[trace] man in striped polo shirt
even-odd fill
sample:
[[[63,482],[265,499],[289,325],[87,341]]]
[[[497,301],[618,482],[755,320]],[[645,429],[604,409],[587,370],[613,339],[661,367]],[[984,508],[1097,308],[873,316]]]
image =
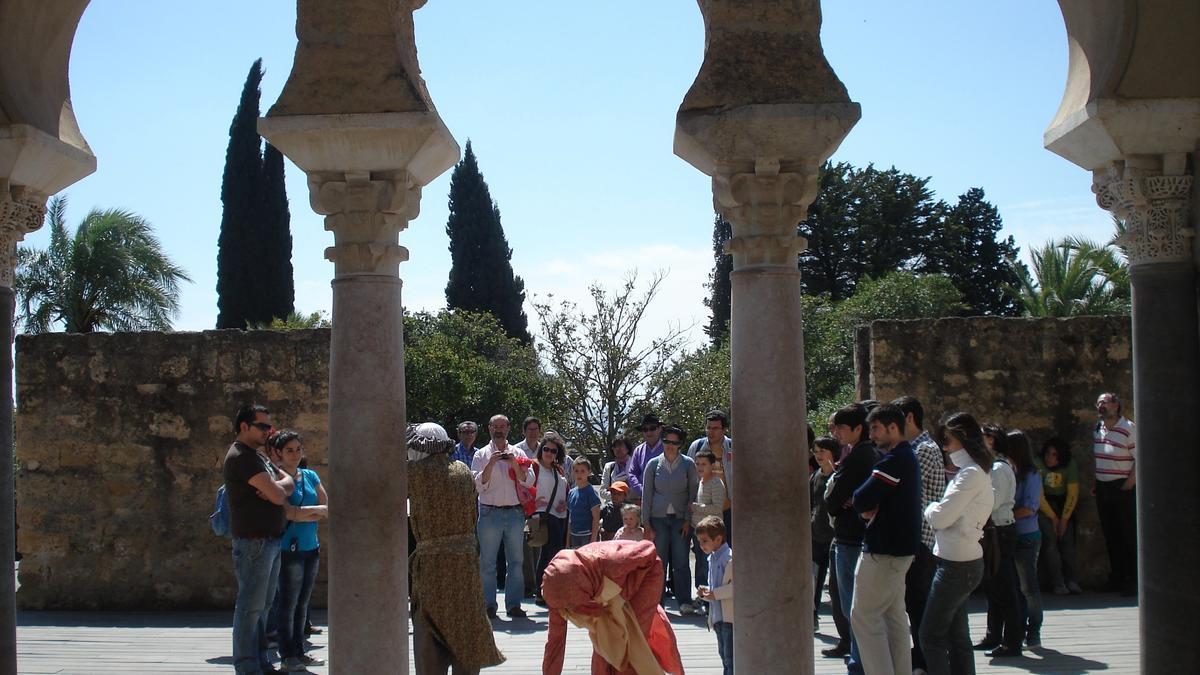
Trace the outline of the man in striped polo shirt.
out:
[[[1096,405],[1099,421],[1095,426],[1093,451],[1096,469],[1095,495],[1110,562],[1109,588],[1125,595],[1135,595],[1137,590],[1136,479],[1135,464],[1136,448],[1134,423],[1122,415],[1120,399],[1113,393],[1105,392],[1098,397]]]

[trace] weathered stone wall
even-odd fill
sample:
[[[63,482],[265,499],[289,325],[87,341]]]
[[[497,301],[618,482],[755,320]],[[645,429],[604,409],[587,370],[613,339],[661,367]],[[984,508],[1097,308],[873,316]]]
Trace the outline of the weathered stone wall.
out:
[[[905,321],[878,321],[858,333],[856,353],[867,355],[857,363],[860,398],[892,399],[903,394],[915,395],[926,407],[926,427],[932,426],[944,412],[969,411],[982,422],[994,421],[1007,428],[1018,428],[1028,433],[1036,453],[1045,439],[1056,434],[1068,440],[1080,469],[1081,491],[1077,522],[1082,583],[1097,586],[1107,579],[1108,565],[1093,496],[1094,462],[1091,450],[1092,431],[1097,419],[1093,405],[1099,393],[1113,390],[1122,398],[1125,414],[1137,422],[1133,408],[1131,327],[1128,317],[1079,317],[1067,319],[1025,319],[979,317]]]
[[[18,547],[22,554],[18,603],[25,608],[81,608],[232,607],[236,589],[228,540],[213,535],[207,522],[221,478],[221,464],[233,437],[232,419],[240,403],[259,402],[269,406],[276,424],[302,432],[310,466],[326,477],[329,330],[295,331],[209,331],[201,333],[146,333],[18,336],[16,343],[17,423],[16,427]],[[323,607],[325,590],[322,573],[315,596]]]

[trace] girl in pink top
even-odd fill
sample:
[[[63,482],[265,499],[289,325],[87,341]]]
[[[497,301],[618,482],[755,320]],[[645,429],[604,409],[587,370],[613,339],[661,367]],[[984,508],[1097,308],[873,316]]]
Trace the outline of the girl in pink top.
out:
[[[640,524],[641,516],[641,509],[638,505],[628,504],[621,508],[623,526],[617,530],[614,539],[621,540],[641,541],[646,539],[645,530]]]

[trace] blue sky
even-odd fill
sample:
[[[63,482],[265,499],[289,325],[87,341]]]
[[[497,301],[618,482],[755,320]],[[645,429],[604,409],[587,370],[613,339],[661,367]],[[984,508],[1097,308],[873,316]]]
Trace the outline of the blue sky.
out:
[[[471,139],[514,251],[513,264],[532,293],[581,300],[592,280],[612,286],[630,269],[668,272],[647,330],[654,333],[672,322],[699,327],[707,320],[703,287],[711,262],[712,205],[709,180],[671,153],[675,111],[701,63],[704,38],[699,9],[691,0],[609,0],[605,2],[431,0],[415,17],[422,70],[439,112],[462,146]],[[1028,0],[1002,2],[839,0],[825,3],[822,36],[827,56],[864,115],[833,158],[930,176],[938,197],[951,201],[972,186],[982,186],[1024,251],[1049,239],[1073,233],[1107,239],[1111,220],[1094,203],[1088,173],[1041,148],[1042,133],[1059,105],[1066,74],[1068,44],[1056,5]],[[202,330],[214,326],[216,244],[221,213],[219,193],[228,129],[246,73],[254,58],[264,58],[263,111],[276,99],[291,66],[295,46],[293,1],[285,0],[177,2],[93,1],[82,18],[71,57],[72,98],[81,129],[98,157],[99,171],[68,189],[72,226],[92,207],[132,209],[153,222],[168,251],[196,280],[184,289],[178,329]],[[442,307],[449,262],[445,235],[449,172],[425,188],[421,214],[400,236],[412,259],[401,266],[406,304],[411,310]],[[332,266],[322,256],[332,237],[309,208],[303,174],[288,165],[298,310],[329,309]],[[45,246],[45,231],[29,236],[28,243]]]

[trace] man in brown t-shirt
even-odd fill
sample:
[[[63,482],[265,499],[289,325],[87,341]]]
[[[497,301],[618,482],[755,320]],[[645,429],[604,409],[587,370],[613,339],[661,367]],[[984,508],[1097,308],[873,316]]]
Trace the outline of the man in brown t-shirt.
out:
[[[284,503],[294,487],[292,478],[275,467],[259,451],[265,446],[272,427],[267,409],[259,404],[240,408],[233,423],[236,437],[225,458],[223,472],[233,539],[232,551],[238,588],[233,625],[233,652],[235,671],[239,673],[279,672],[270,665],[266,650],[265,625],[267,604],[273,596],[279,569],[279,539],[286,526]]]

